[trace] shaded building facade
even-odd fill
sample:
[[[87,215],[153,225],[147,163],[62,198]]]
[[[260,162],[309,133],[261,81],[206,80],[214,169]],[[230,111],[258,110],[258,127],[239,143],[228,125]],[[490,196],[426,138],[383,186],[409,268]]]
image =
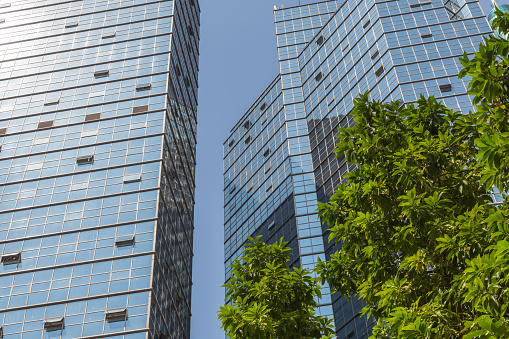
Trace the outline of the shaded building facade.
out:
[[[79,338],[190,338],[192,256],[199,32],[200,8],[197,0],[153,1],[149,0],[25,1],[0,2],[0,330],[4,339]]]
[[[353,106],[353,100],[359,93],[370,92],[371,98],[385,102],[401,99],[405,103],[415,102],[421,93],[426,96],[434,95],[451,108],[467,112],[473,108],[466,89],[469,79],[457,79],[461,66],[458,59],[464,51],[472,55],[484,35],[491,33],[487,20],[477,1],[446,1],[438,0],[408,1],[348,0],[344,1],[312,1],[298,6],[274,8],[280,73],[269,87],[241,118],[224,144],[225,230],[225,266],[229,265],[240,254],[247,235],[264,234],[264,241],[271,242],[283,236],[293,249],[292,264],[313,268],[320,257],[324,261],[338,248],[328,242],[327,225],[321,225],[316,212],[317,201],[326,202],[351,166],[334,153],[337,126],[349,127],[354,121],[348,114]],[[363,304],[354,298],[348,302],[339,293],[331,294],[327,285],[323,287],[323,297],[318,308],[319,314],[333,316],[338,338],[368,338],[375,320],[358,316]],[[290,214],[285,222],[277,218],[279,207],[294,203],[292,208],[285,208]],[[227,268],[226,280],[230,273]]]

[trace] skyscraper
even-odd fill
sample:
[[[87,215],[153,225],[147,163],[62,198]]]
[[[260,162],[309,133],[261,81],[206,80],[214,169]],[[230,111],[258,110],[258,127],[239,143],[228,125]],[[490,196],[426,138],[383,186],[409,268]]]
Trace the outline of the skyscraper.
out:
[[[369,91],[372,99],[386,101],[401,99],[404,104],[416,101],[419,95],[434,95],[451,108],[468,112],[472,107],[466,88],[469,80],[456,78],[461,67],[458,59],[465,50],[472,55],[484,35],[492,32],[477,1],[448,0],[394,1],[357,0],[309,2],[291,7],[276,7],[274,11],[280,67],[280,74],[234,127],[224,146],[225,224],[225,266],[229,265],[240,254],[247,235],[263,235],[263,240],[270,243],[283,236],[292,248],[291,265],[302,265],[313,268],[319,258],[325,260],[338,248],[328,242],[327,226],[320,223],[316,211],[317,201],[326,202],[351,166],[342,158],[336,159],[334,134],[338,126],[346,127],[354,123],[348,114],[353,106],[353,99],[360,93]],[[339,293],[331,294],[325,285],[318,312],[334,317],[338,338],[368,338],[375,320],[358,316],[363,304],[354,298],[348,302]],[[226,280],[231,273],[227,268]]]
[[[23,1],[0,1],[0,334],[5,339],[80,338],[189,338],[192,258],[199,29],[200,8],[197,0],[153,1],[149,0]]]

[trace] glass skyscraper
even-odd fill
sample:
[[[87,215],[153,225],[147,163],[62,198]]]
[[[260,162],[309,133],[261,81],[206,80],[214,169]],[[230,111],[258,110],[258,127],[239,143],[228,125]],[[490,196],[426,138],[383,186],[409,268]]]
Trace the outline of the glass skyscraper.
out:
[[[472,55],[484,36],[492,31],[477,1],[451,0],[406,0],[392,1],[370,0],[320,1],[311,1],[292,7],[278,7],[274,9],[280,73],[233,128],[224,145],[225,255],[226,267],[240,254],[247,235],[263,235],[263,240],[270,243],[283,236],[292,249],[291,264],[314,268],[318,258],[325,260],[338,248],[328,241],[327,225],[321,225],[316,212],[317,201],[326,202],[351,166],[342,158],[336,159],[334,137],[338,126],[349,127],[354,121],[348,114],[357,95],[369,90],[372,99],[384,102],[401,99],[403,103],[415,102],[420,94],[437,97],[450,108],[467,112],[473,108],[466,90],[469,79],[457,79],[461,66],[458,59],[464,51]],[[337,335],[339,339],[368,338],[375,320],[359,316],[363,304],[354,298],[348,302],[338,293],[331,294],[327,285],[323,287],[323,295],[318,312],[334,318]],[[226,269],[226,280],[232,272]]]
[[[6,339],[91,338],[190,338],[192,260],[199,28],[200,7],[197,0],[68,0],[0,0],[0,337]]]

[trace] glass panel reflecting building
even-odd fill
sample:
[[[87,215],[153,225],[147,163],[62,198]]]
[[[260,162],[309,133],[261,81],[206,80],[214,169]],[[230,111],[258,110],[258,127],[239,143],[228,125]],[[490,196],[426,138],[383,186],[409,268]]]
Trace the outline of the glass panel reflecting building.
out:
[[[334,154],[336,129],[340,126],[349,127],[353,122],[349,114],[357,94],[369,91],[373,99],[382,101],[401,100],[406,103],[415,102],[420,94],[437,97],[450,108],[467,112],[473,108],[466,89],[469,79],[457,79],[461,66],[458,60],[464,50],[472,55],[484,35],[492,32],[477,0],[402,0],[398,1],[360,0],[334,1],[310,1],[295,7],[274,9],[280,73],[234,127],[224,145],[225,265],[229,265],[239,255],[248,235],[263,235],[263,240],[270,243],[283,236],[292,248],[291,265],[303,265],[313,269],[319,257],[324,261],[338,248],[328,242],[327,226],[320,223],[316,211],[317,201],[326,202],[351,166],[342,158],[336,159]],[[374,320],[358,316],[363,304],[354,298],[348,302],[338,293],[331,294],[328,286],[323,286],[323,296],[318,311],[323,315],[333,316],[338,338],[366,338],[370,335]],[[226,280],[232,274],[227,267]]]
[[[76,338],[189,338],[193,231],[199,28],[200,7],[197,0],[154,1],[150,0],[77,0],[63,1],[5,0],[0,2],[0,326],[4,339]]]

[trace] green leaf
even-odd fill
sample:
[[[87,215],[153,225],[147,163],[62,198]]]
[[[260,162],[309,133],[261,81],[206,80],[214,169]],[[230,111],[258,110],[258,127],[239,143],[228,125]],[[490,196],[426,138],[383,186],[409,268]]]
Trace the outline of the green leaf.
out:
[[[250,238],[244,249],[244,255],[232,265],[232,275],[228,282],[224,285],[227,289],[225,304],[217,314],[229,339],[302,338],[331,338],[334,333],[331,320],[316,314],[317,299],[321,298],[321,287],[319,278],[314,278],[308,270],[297,267],[292,269],[288,267],[289,254],[290,250],[282,239],[270,245],[263,243],[260,235],[256,238]]]

